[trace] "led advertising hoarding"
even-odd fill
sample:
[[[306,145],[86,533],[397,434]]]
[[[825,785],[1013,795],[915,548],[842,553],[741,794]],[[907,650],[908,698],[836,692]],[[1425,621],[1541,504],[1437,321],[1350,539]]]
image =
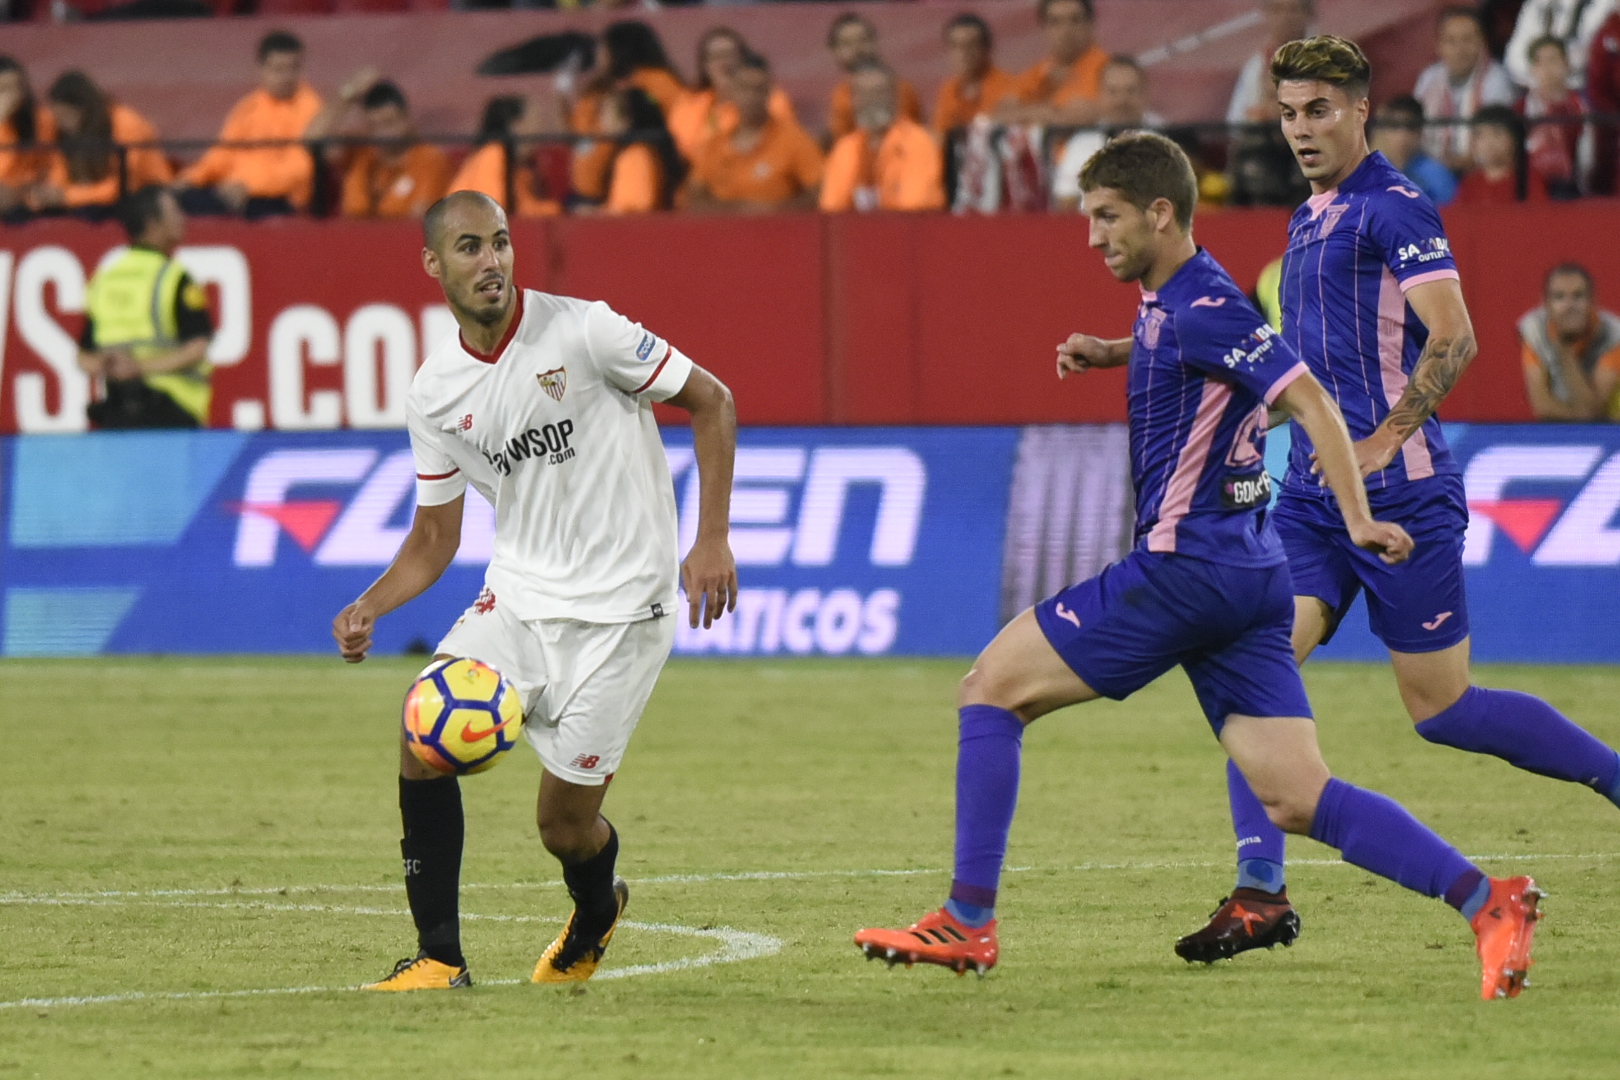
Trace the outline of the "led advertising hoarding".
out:
[[[111,653],[320,652],[330,650],[329,620],[380,572],[404,538],[414,504],[413,468],[404,432],[244,433],[216,431],[0,439],[0,651],[9,656]],[[707,631],[679,630],[677,653],[720,657],[777,656],[972,655],[1018,610],[1117,558],[1130,543],[1132,510],[1123,425],[1013,428],[746,428],[740,435],[731,525],[742,588],[737,614]],[[1476,658],[1541,662],[1620,661],[1615,611],[1620,579],[1620,430],[1607,427],[1450,425],[1447,430],[1464,472],[1472,518],[1463,549]],[[494,510],[469,491],[460,551],[440,584],[381,623],[376,642],[383,652],[430,648],[478,592],[493,543]],[[684,547],[695,535],[698,486],[690,433],[664,429]],[[1322,658],[1382,659],[1359,603]],[[1280,445],[1267,458],[1280,469]]]

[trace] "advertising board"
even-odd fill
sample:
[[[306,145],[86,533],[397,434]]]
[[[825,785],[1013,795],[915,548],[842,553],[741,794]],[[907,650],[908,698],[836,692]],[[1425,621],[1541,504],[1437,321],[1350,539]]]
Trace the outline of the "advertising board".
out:
[[[404,539],[414,506],[414,468],[404,432],[259,433],[180,432],[19,438],[5,440],[4,546],[0,550],[0,652],[13,656],[99,653],[320,652],[330,648],[329,620],[383,570]],[[773,429],[744,431],[738,453],[732,539],[743,584],[737,614],[707,632],[682,629],[676,651],[728,655],[950,654],[972,652],[995,630],[1008,485],[1017,429],[971,429]],[[430,648],[478,593],[493,547],[494,509],[469,490],[459,553],[440,583],[380,623],[376,646],[384,652]],[[683,549],[695,536],[698,485],[689,431],[666,428],[666,454],[675,483]]]
[[[379,574],[403,540],[414,506],[413,466],[402,432],[246,433],[215,431],[13,438],[0,441],[0,653],[11,656],[110,653],[322,652],[332,616]],[[707,631],[679,630],[677,653],[718,657],[780,656],[972,655],[1013,615],[1064,584],[1090,576],[1129,547],[1132,511],[1123,425],[975,428],[752,428],[740,433],[731,529],[742,588],[737,614]],[[1446,428],[1464,474],[1471,518],[1463,550],[1475,658],[1487,661],[1620,662],[1620,429],[1595,426],[1456,425]],[[494,510],[469,492],[460,551],[439,585],[381,622],[376,646],[384,652],[429,649],[478,592],[493,546]],[[685,547],[695,535],[698,486],[689,431],[667,427],[663,432]],[[1359,602],[1320,658],[1383,660]],[[1279,470],[1283,446],[1274,444],[1267,460]]]

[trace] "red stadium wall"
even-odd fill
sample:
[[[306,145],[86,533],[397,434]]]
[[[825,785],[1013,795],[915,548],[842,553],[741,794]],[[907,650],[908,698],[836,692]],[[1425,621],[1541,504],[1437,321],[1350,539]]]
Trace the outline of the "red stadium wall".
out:
[[[532,288],[604,299],[675,341],[734,387],[743,421],[755,424],[961,424],[1116,420],[1124,416],[1120,376],[1114,373],[1056,384],[1052,347],[1072,330],[1124,335],[1133,316],[1137,290],[1114,282],[1087,244],[1081,217],[806,216],[747,219],[683,217],[519,223],[516,236],[520,281]],[[214,424],[288,428],[397,426],[404,387],[423,350],[451,327],[434,283],[419,270],[419,233],[407,224],[276,222],[256,226],[197,220],[188,237],[188,258],[213,295],[220,325]],[[1482,350],[1443,412],[1450,420],[1527,420],[1514,322],[1537,302],[1542,274],[1556,262],[1573,258],[1593,270],[1601,298],[1620,292],[1620,204],[1591,202],[1571,206],[1457,209],[1445,215]],[[9,228],[0,233],[0,432],[81,430],[84,383],[72,367],[85,278],[121,236],[114,227],[57,222]],[[1196,234],[1246,287],[1281,247],[1284,213],[1229,211],[1201,217]]]

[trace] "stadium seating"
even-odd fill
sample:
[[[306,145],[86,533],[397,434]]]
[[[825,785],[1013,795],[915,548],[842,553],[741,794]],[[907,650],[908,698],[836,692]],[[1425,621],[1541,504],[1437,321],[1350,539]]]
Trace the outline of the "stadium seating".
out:
[[[424,132],[469,133],[487,96],[523,89],[524,79],[478,77],[473,70],[488,53],[538,34],[573,28],[593,30],[627,14],[624,10],[447,12],[444,0],[261,0],[260,15],[228,19],[8,26],[4,48],[30,68],[35,86],[45,86],[62,70],[79,68],[152,121],[167,139],[208,139],[251,80],[253,45],[269,29],[289,28],[308,44],[308,75],[318,89],[330,93],[354,68],[374,63],[398,81],[411,100]],[[1220,119],[1237,71],[1255,45],[1256,5],[1252,0],[1097,0],[1097,38],[1108,50],[1139,55],[1152,73],[1152,109],[1173,122]],[[837,73],[823,46],[827,26],[838,10],[825,4],[791,2],[720,8],[676,8],[632,13],[657,29],[677,66],[689,77],[697,39],[711,25],[734,25],[768,58],[806,126],[819,131]],[[866,4],[861,10],[878,26],[887,59],[931,101],[947,70],[940,38],[943,21],[958,10],[978,11],[996,32],[998,61],[1010,71],[1026,67],[1043,53],[1032,0],[967,0],[947,7],[918,4]],[[1320,4],[1322,29],[1355,36],[1367,47],[1380,74],[1374,93],[1393,94],[1408,88],[1431,54],[1430,22],[1440,0],[1341,0]]]

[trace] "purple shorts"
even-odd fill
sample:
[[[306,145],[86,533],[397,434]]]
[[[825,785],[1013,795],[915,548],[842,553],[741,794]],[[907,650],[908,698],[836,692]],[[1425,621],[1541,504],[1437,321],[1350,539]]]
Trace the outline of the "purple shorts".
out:
[[[1036,618],[1050,644],[1085,683],[1104,697],[1123,699],[1178,664],[1187,672],[1208,721],[1218,735],[1229,714],[1264,717],[1312,717],[1290,643],[1294,592],[1287,566],[1235,567],[1175,554],[1151,553],[1138,548],[1090,579],[1066,589],[1035,606]]]
[[[1334,611],[1325,642],[1362,591],[1366,592],[1370,629],[1392,652],[1425,653],[1449,648],[1470,636],[1462,557],[1468,515],[1461,477],[1445,474],[1369,494],[1374,517],[1401,525],[1413,536],[1415,548],[1409,560],[1393,567],[1352,544],[1332,495],[1302,494],[1285,487],[1271,515],[1286,551],[1296,595],[1318,597]]]

